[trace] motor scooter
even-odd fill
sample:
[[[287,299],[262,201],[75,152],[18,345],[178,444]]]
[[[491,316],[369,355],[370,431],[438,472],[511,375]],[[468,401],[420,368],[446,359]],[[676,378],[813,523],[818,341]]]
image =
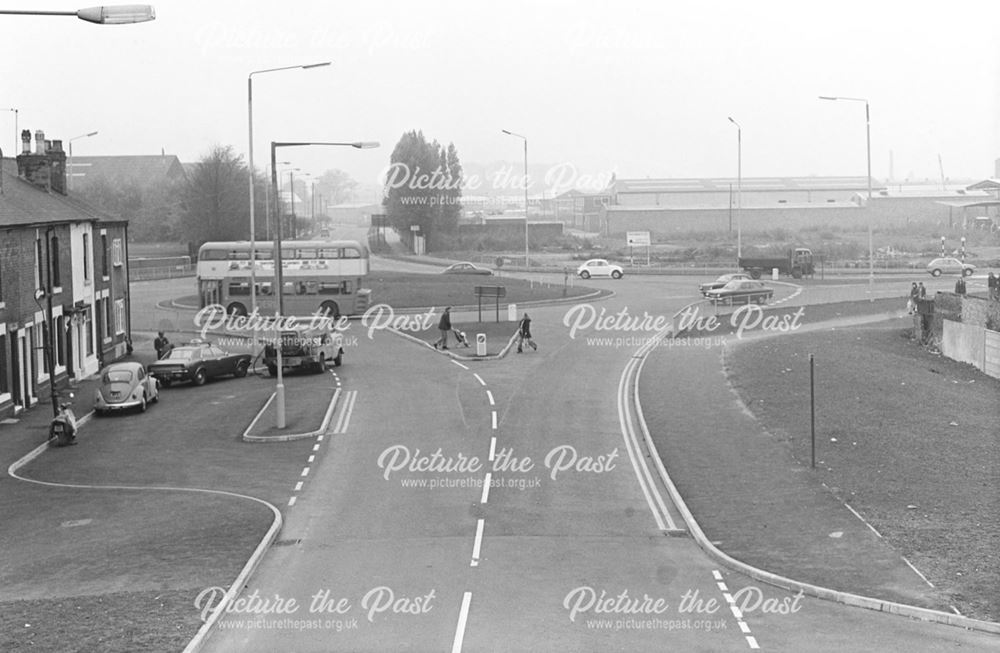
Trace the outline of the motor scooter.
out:
[[[59,403],[59,413],[50,421],[48,445],[59,447],[73,445],[77,444],[76,439],[77,426],[75,415],[71,407],[71,403],[67,401]]]

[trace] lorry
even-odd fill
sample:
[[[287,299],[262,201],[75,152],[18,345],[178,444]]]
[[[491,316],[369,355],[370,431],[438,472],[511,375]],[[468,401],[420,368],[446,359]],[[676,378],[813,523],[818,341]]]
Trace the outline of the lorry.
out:
[[[282,332],[280,338],[282,371],[304,370],[319,373],[326,371],[329,361],[335,366],[341,366],[343,357],[342,338],[341,333],[318,329],[308,329],[302,331],[290,330]],[[277,376],[278,350],[274,342],[269,342],[264,346],[263,361],[271,377]]]
[[[784,256],[764,257],[739,257],[738,262],[738,267],[750,274],[753,279],[758,279],[764,274],[770,274],[773,269],[778,269],[780,274],[789,275],[797,279],[807,275],[813,275],[815,270],[813,260],[813,254],[809,248],[797,248],[788,250]]]

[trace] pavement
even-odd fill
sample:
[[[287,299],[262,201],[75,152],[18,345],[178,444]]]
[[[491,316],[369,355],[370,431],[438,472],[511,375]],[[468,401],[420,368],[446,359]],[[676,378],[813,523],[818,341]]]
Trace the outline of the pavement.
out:
[[[669,423],[670,427],[651,434],[672,478],[710,540],[727,553],[750,564],[779,557],[782,562],[769,570],[807,583],[821,578],[836,589],[947,612],[948,600],[917,575],[907,562],[829,491],[795,465],[780,444],[767,436],[749,413],[737,402],[721,370],[719,350],[690,347],[653,352],[643,370],[640,397],[647,422]],[[0,426],[0,460],[6,469],[46,442],[51,409],[45,401]],[[8,534],[35,518],[47,498],[65,490],[36,488],[32,501],[19,500],[25,484],[8,473],[0,477],[0,512]],[[20,530],[16,538],[0,535],[0,543],[8,560],[30,559],[36,551],[46,550],[54,560],[72,560],[77,544],[71,537],[55,542],[43,531]],[[325,402],[295,394],[310,407],[293,427],[296,432],[310,433],[327,424],[339,393],[339,379],[332,397],[327,383]],[[85,438],[97,380],[89,377],[74,384],[74,411],[84,420],[79,432]],[[61,574],[53,573],[23,581],[38,598],[68,595]],[[151,361],[151,344],[143,334],[136,338],[134,360]],[[151,537],[169,537],[174,529],[168,519],[157,524],[162,533],[146,533]],[[90,494],[90,503],[106,504],[107,496]],[[0,602],[21,597],[0,591]],[[11,574],[8,565],[0,565],[0,579]],[[252,435],[270,436],[270,429],[259,428]],[[289,414],[299,413],[293,403],[288,405]],[[133,463],[122,456],[121,466]],[[676,369],[690,372],[679,376]]]

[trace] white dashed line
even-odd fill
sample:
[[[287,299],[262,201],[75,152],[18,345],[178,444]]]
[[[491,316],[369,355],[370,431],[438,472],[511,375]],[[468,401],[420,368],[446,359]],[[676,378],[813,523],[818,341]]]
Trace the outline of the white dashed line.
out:
[[[927,578],[924,574],[919,571],[906,557],[902,557],[903,561],[929,586],[933,589],[935,587]]]
[[[498,427],[498,422],[497,413],[494,409],[494,411],[492,411],[492,429],[495,431]]]
[[[310,469],[309,467],[305,467],[302,472],[301,475],[302,477],[306,477],[309,473]]]
[[[319,444],[315,444],[313,448],[313,451],[317,451],[320,449],[320,445]]]
[[[296,497],[294,496],[293,496],[289,499],[288,504],[289,508],[290,507],[294,505],[296,501]]]
[[[295,486],[294,491],[297,492],[301,491],[302,488],[304,484],[302,481],[298,481]]]
[[[462,369],[466,370],[470,369],[467,366],[453,359],[452,358],[452,362]]]
[[[878,537],[881,539],[883,537],[879,531],[877,530],[855,510],[848,504],[844,503],[845,506],[860,520]]]
[[[484,519],[478,519],[472,557],[471,566],[475,567],[478,566],[479,562],[484,526]]]
[[[482,379],[478,373],[474,373],[473,375],[477,380],[480,384],[480,385],[485,387],[486,386],[486,382]]]
[[[495,458],[495,454],[497,441],[495,436],[491,437],[491,441],[489,455],[489,462],[493,462]]]
[[[311,464],[312,463],[315,461],[315,457],[314,455],[310,455],[307,460],[307,462]]]
[[[320,442],[324,440],[324,435],[318,435],[317,440],[318,441]]]
[[[488,389],[486,392],[490,405],[493,406],[495,405],[495,401],[492,392]]]
[[[734,598],[723,581],[723,577],[718,570],[713,570],[712,574],[731,612],[736,620],[741,632],[744,636],[750,649],[758,649],[760,648],[755,637],[751,633],[749,625],[745,622],[743,614],[737,606]]]
[[[472,595],[472,592],[465,592],[463,596],[458,623],[456,629],[455,637],[453,643],[452,653],[460,653],[463,647],[464,637]]]
[[[482,494],[481,495],[481,504],[487,504],[491,483],[491,472],[487,472],[485,477]]]

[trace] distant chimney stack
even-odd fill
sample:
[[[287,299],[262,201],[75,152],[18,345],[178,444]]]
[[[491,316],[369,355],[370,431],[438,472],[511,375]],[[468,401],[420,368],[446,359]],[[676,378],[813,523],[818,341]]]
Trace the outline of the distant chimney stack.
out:
[[[22,145],[23,153],[17,156],[18,172],[19,176],[35,186],[48,192],[55,192],[66,195],[66,155],[62,148],[62,140],[46,141],[44,137],[44,132],[39,130],[35,132],[35,153],[30,152],[30,131],[25,129],[22,133]]]

